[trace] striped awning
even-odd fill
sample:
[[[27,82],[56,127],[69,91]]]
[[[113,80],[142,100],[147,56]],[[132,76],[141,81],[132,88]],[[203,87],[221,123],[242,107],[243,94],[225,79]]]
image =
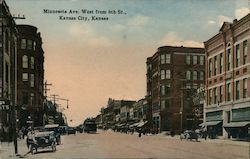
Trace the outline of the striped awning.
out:
[[[223,121],[210,121],[208,122],[207,122],[199,124],[199,126],[213,126],[217,125]]]
[[[250,121],[245,121],[243,122],[232,122],[224,124],[223,127],[230,128],[230,127],[233,128],[244,127],[248,125],[250,125]]]

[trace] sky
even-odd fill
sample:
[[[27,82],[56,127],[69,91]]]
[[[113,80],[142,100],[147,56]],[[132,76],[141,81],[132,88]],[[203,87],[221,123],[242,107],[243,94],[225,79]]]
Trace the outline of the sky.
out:
[[[232,22],[235,18],[239,19],[249,13],[250,3],[248,0],[5,0],[9,8],[12,15],[25,15],[26,20],[16,20],[16,24],[26,24],[36,26],[41,33],[45,58],[45,80],[53,84],[49,88],[48,95],[57,94],[61,98],[69,98],[69,108],[63,111],[67,117],[69,125],[76,125],[82,123],[85,118],[89,117],[93,117],[100,113],[101,107],[106,107],[108,98],[120,100],[124,99],[129,100],[138,100],[145,97],[146,93],[146,58],[151,56],[156,52],[158,47],[166,45],[177,46],[203,47],[203,42],[217,34],[224,21]],[[89,19],[88,21],[80,20],[60,20],[59,16],[70,17],[76,17],[81,16]],[[68,13],[44,13],[44,9],[53,10],[63,10]],[[101,17],[108,17],[108,20],[92,20],[92,16]],[[66,107],[66,101],[58,101],[62,109]],[[93,11],[93,14],[84,14],[81,10],[86,10]],[[97,14],[95,10],[102,11],[106,11],[106,14]],[[112,14],[107,11],[115,11],[116,14]],[[122,11],[122,14],[118,14],[118,10]],[[78,13],[69,13],[72,10]]]

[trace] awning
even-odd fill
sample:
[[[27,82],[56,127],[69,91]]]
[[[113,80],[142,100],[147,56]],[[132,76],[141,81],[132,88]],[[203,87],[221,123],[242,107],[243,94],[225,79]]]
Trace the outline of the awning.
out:
[[[229,127],[233,128],[242,127],[249,125],[247,124],[250,124],[250,121],[246,121],[244,122],[232,122],[224,124],[223,127],[231,128]]]
[[[144,121],[140,122],[137,126],[137,127],[141,127],[145,125],[148,121],[142,122]]]
[[[223,121],[210,121],[208,122],[207,122],[199,124],[199,126],[213,126],[217,125]]]
[[[121,127],[127,124],[120,124],[116,126]]]
[[[48,125],[45,125],[44,128],[55,128],[59,127],[59,124],[52,124]]]
[[[135,123],[129,126],[130,128],[135,127],[139,124],[140,124],[140,122],[136,122],[138,123]]]

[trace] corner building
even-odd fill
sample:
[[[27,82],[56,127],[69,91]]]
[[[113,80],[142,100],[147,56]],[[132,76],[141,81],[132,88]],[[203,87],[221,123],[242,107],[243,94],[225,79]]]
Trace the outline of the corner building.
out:
[[[16,67],[17,49],[17,30],[15,22],[5,1],[0,1],[0,141],[12,141],[12,134],[14,131],[14,124],[13,119],[15,114],[13,113],[16,107],[16,92],[17,88],[16,83],[16,75],[17,71]]]
[[[151,57],[147,58],[147,97],[148,103],[151,108],[152,112],[152,117],[151,130],[153,133],[157,133],[160,131],[168,131],[173,130],[176,134],[186,129],[194,129],[197,125],[199,123],[199,119],[195,118],[194,113],[194,105],[192,101],[192,92],[198,88],[204,87],[205,73],[205,54],[203,48],[179,47],[168,46],[164,46],[157,49],[159,50]]]
[[[18,124],[20,128],[28,125],[31,123],[35,126],[42,126],[44,119],[43,120],[44,109],[43,105],[44,105],[43,85],[44,79],[44,52],[42,48],[42,39],[39,32],[37,32],[37,28],[33,26],[29,25],[17,25],[18,30],[19,34],[18,43],[18,58],[17,62],[18,68],[18,75],[17,79],[18,85],[18,92],[17,96],[18,114],[19,122]]]
[[[204,119],[207,131],[215,137],[218,136],[222,136],[225,138],[233,137],[234,138],[242,138],[246,137],[250,122],[250,50],[249,46],[250,44],[250,14],[249,14],[239,20],[234,19],[233,23],[225,22],[220,29],[219,33],[214,36],[204,43],[205,44],[206,60],[206,103],[204,111],[205,112]]]

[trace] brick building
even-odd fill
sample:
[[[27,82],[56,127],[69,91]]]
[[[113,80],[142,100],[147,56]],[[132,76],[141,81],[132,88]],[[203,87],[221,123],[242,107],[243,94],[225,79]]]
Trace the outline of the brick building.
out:
[[[17,59],[18,71],[17,77],[18,89],[17,99],[18,111],[19,123],[19,127],[26,126],[28,121],[33,122],[33,126],[39,126],[43,125],[44,105],[43,85],[44,79],[44,52],[42,48],[42,39],[39,32],[37,32],[37,28],[33,26],[29,25],[17,25],[18,30],[19,34],[18,43],[18,55]]]
[[[15,22],[13,18],[5,1],[0,1],[0,140],[8,140],[8,141],[12,140],[12,134],[15,126],[14,118],[15,120],[15,115],[16,97],[16,67],[17,45],[17,31]]]
[[[249,14],[239,20],[235,20],[231,23],[225,21],[220,29],[219,33],[214,36],[204,43],[205,44],[206,60],[206,97],[205,116],[205,121],[208,131],[214,135],[222,136],[226,138],[230,136],[235,137],[245,137],[250,123],[250,57],[250,20],[250,14]]]
[[[204,70],[205,68],[205,56],[203,48],[179,47],[168,46],[164,46],[157,49],[159,50],[151,57],[147,58],[147,97],[148,103],[151,107],[152,111],[152,121],[151,126],[154,131],[159,130],[159,131],[172,130],[176,132],[179,132],[185,129],[192,129],[195,125],[195,119],[193,109],[194,111],[194,105],[192,101],[192,95],[195,89],[199,88],[204,86],[205,74]]]

